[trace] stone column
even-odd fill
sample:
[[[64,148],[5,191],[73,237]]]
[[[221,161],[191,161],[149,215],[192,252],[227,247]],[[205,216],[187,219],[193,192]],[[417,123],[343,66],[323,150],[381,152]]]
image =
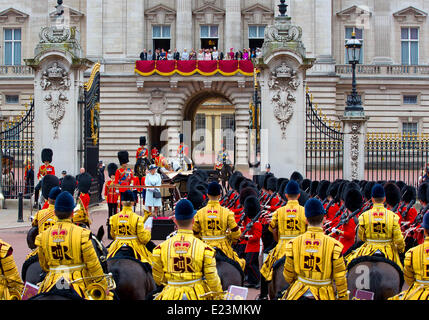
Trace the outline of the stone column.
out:
[[[86,52],[88,57],[96,59],[100,59],[103,55],[103,0],[93,0],[87,2],[87,25],[86,29],[87,37],[87,50]]]
[[[183,49],[186,48],[188,53],[193,46],[192,44],[193,32],[192,5],[191,0],[177,0],[177,4],[176,29],[176,43],[175,47],[177,48],[180,53],[183,52]]]
[[[311,67],[314,59],[307,59],[301,37],[302,29],[291,24],[290,17],[280,16],[275,19],[275,24],[267,27],[266,36],[262,50],[264,55],[257,65],[260,69],[262,130],[261,135],[261,168],[269,163],[273,172],[280,177],[289,177],[293,171],[298,171],[305,176],[305,91],[304,84],[306,76],[306,70]]]
[[[366,125],[369,118],[362,113],[358,114],[348,113],[347,112],[340,118],[343,123],[344,132],[343,167],[343,179],[350,180],[364,180],[365,160],[365,151]]]
[[[371,64],[393,64],[392,58],[388,56],[391,48],[391,34],[392,36],[391,28],[392,18],[390,10],[390,1],[374,1],[374,10],[378,14],[373,15],[374,23],[374,30],[378,30],[374,33],[375,39],[374,38],[375,49],[374,58]]]
[[[82,51],[78,39],[78,33],[74,28],[50,26],[42,28],[40,35],[40,40],[35,50],[35,57],[24,61],[35,70],[34,82],[35,123],[34,134],[35,162],[36,166],[41,165],[41,149],[50,147],[53,151],[53,164],[59,173],[64,170],[75,176],[79,171],[80,156],[78,152],[80,144],[82,126],[78,104],[80,90],[83,85],[83,72],[91,66],[92,62],[82,57]]]
[[[225,44],[224,51],[228,53],[230,48],[234,48],[235,52],[243,49],[243,44],[241,36],[242,32],[241,27],[242,23],[241,18],[241,11],[240,0],[229,0],[225,2],[225,23],[224,42]]]
[[[143,51],[144,47],[143,41],[144,39],[144,1],[138,0],[128,0],[126,4],[127,6],[127,17],[126,48],[126,56],[129,58],[134,58],[139,59],[139,54]]]
[[[316,63],[335,64],[335,61],[332,56],[332,0],[319,0],[315,2],[315,12],[314,16],[315,22],[315,31],[314,35],[315,39],[315,54],[317,58]]]

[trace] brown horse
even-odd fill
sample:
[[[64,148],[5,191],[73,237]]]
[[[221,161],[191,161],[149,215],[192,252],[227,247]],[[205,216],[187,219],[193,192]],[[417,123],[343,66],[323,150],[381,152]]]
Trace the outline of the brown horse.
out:
[[[231,285],[240,286],[244,286],[244,280],[245,276],[243,271],[240,265],[235,261],[226,256],[222,251],[216,248],[216,253],[215,257],[216,261],[216,268],[224,291],[228,289]]]
[[[272,280],[269,282],[268,287],[268,291],[270,300],[273,300],[281,298],[283,291],[287,289],[289,285],[284,278],[283,273],[285,261],[285,257],[283,257],[275,262],[273,265],[273,269]]]
[[[351,293],[349,298],[353,300],[353,293],[358,289],[369,291],[374,293],[374,300],[386,300],[400,292],[404,283],[403,273],[400,267],[392,261],[378,255],[374,255],[372,256],[363,256],[353,259],[347,266],[347,281],[348,289]]]
[[[132,248],[126,246],[121,248],[115,256],[108,259],[107,262],[107,266],[108,272],[112,274],[116,284],[116,289],[115,291],[119,300],[146,300],[149,294],[157,288],[153,278],[150,264],[141,262],[135,258]]]

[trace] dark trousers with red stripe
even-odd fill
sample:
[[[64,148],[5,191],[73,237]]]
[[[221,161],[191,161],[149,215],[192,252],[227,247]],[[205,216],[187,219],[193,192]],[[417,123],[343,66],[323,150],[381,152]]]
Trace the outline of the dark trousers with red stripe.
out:
[[[253,285],[259,284],[260,279],[259,258],[259,251],[257,252],[246,252],[245,255],[246,264],[245,267],[245,274],[247,277],[247,282],[250,284],[255,284]]]

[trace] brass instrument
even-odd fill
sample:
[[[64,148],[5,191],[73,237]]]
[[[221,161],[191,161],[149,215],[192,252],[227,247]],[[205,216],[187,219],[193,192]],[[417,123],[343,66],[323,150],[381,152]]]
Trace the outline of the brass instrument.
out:
[[[89,300],[105,300],[106,296],[106,292],[102,285],[101,285],[98,283],[93,283],[89,285],[88,286],[86,292],[89,298]]]
[[[21,294],[20,290],[19,290],[15,288],[9,288],[9,299],[7,300],[22,300]]]

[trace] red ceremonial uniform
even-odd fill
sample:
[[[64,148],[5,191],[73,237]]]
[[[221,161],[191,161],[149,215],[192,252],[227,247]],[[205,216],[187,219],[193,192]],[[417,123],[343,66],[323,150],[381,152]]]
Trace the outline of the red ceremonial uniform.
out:
[[[109,188],[110,185],[114,184],[114,182],[115,181],[111,180],[107,182],[105,186],[105,195],[107,203],[118,203],[119,195],[116,191],[117,191],[116,188]]]
[[[148,158],[149,154],[149,152],[148,148],[144,147],[139,147],[136,152],[136,159],[143,158]]]
[[[251,252],[255,252],[259,253],[260,249],[260,241],[262,234],[262,224],[258,221],[256,221],[251,228],[246,234],[253,237],[249,237],[246,241],[246,246],[245,251],[246,253]],[[243,223],[244,229],[246,228],[247,224],[251,222],[251,218],[245,217]]]
[[[43,205],[41,210],[47,209],[49,207],[49,203],[47,199],[44,204],[45,205]]]
[[[345,224],[341,225],[338,229],[344,232],[345,233],[340,234],[338,240],[344,245],[342,253],[343,254],[355,243],[356,227],[357,225],[353,217]]]
[[[130,186],[133,181],[133,173],[131,169],[129,168],[125,168],[125,169],[121,167],[122,168],[117,169],[116,173],[115,174],[115,184],[117,185]],[[124,188],[119,188],[119,192],[122,193],[126,191],[128,189]]]
[[[158,156],[158,152],[159,153],[157,148],[153,148],[151,151],[151,155],[152,159],[154,159]]]
[[[85,193],[80,193],[79,197],[82,203],[86,210],[88,210],[89,205],[90,201],[90,197],[89,194]]]
[[[403,206],[405,207],[400,211],[402,212],[397,212],[399,216],[399,223],[401,227],[401,231],[405,231],[415,219],[418,213],[416,209],[413,207],[410,208],[407,213],[404,219],[403,215],[407,210],[407,206]],[[405,223],[408,222],[410,223]]]
[[[276,196],[273,198],[271,200],[268,205],[270,207],[266,209],[270,211],[270,212],[274,212],[275,211],[281,207],[282,207],[283,200],[281,198],[277,193]]]
[[[53,166],[51,165],[47,165],[47,166],[44,164],[40,166],[39,169],[37,176],[37,177],[39,180],[46,175],[50,174],[51,175],[55,175],[55,170]]]

